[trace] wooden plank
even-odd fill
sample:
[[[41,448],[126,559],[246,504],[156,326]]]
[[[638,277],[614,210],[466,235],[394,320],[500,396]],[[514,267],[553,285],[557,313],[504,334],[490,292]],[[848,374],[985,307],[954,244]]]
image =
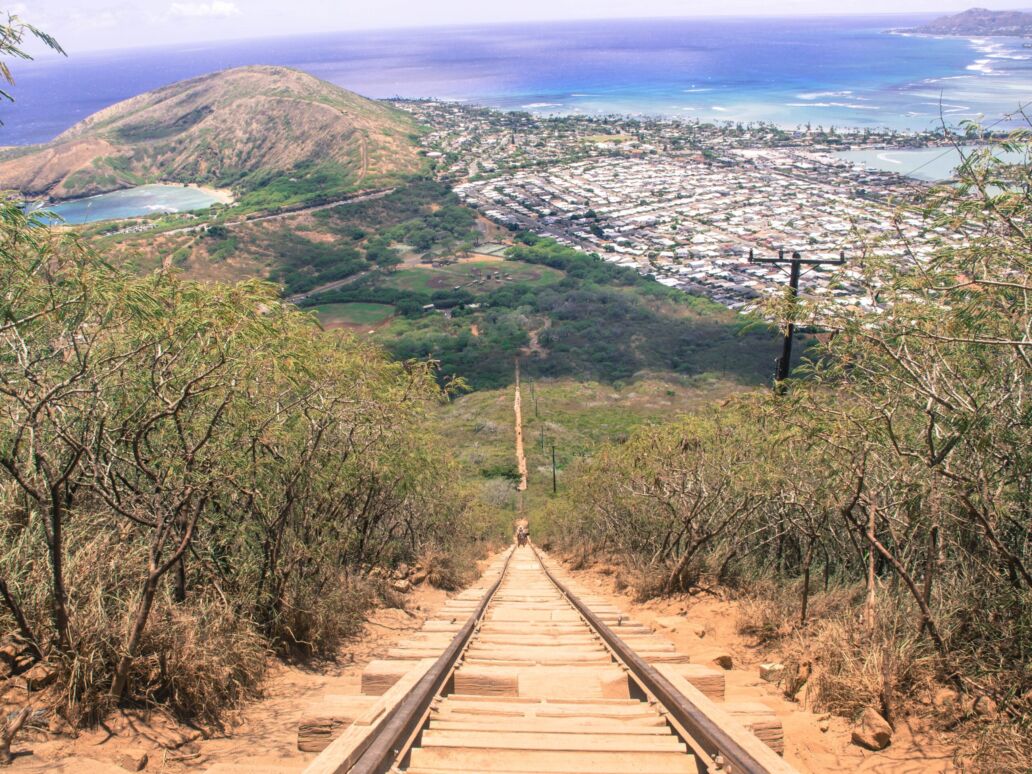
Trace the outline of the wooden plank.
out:
[[[513,733],[494,730],[479,731],[467,730],[456,731],[444,730],[430,730],[423,733],[420,745],[424,749],[432,747],[476,748],[522,750],[636,752],[686,752],[686,746],[672,734],[648,736],[627,734],[539,733],[531,736],[525,733]]]
[[[454,673],[453,679],[455,692],[464,694],[488,696],[519,696],[519,680],[516,667],[485,666],[470,664],[465,664]]]
[[[778,754],[748,730],[729,713],[706,697],[677,672],[674,665],[659,664],[656,668],[684,697],[717,724],[757,761],[762,765],[768,774],[798,774],[795,768],[783,761]]]
[[[532,664],[550,665],[575,664],[612,664],[613,660],[609,652],[601,648],[582,649],[574,650],[566,648],[526,646],[521,648],[509,648],[499,647],[495,648],[481,647],[470,648],[465,655],[467,662],[475,661],[487,662],[494,661],[525,662]]]
[[[760,702],[750,701],[730,702],[724,705],[724,709],[741,724],[780,755],[784,755],[784,734],[782,722],[776,715],[773,710]]]
[[[479,645],[493,644],[506,645],[598,645],[600,642],[599,638],[589,633],[580,633],[564,635],[554,635],[539,633],[530,634],[524,633],[499,633],[492,630],[482,630],[475,642]],[[672,649],[674,644],[668,643]]]
[[[725,697],[725,671],[698,664],[676,664],[671,666],[674,671],[711,700],[717,702],[723,702]]]
[[[383,694],[420,663],[420,659],[403,660],[399,659],[377,659],[369,662],[363,671],[361,678],[361,693],[365,695],[379,696]]]
[[[654,664],[664,663],[665,664],[687,664],[691,662],[690,656],[686,654],[674,652],[641,650],[637,653],[648,662]]]
[[[532,734],[545,733],[629,734],[642,735],[666,735],[671,731],[662,718],[657,715],[653,718],[644,719],[653,722],[642,722],[644,720],[624,719],[617,723],[611,718],[598,718],[581,716],[560,718],[544,717],[493,718],[488,715],[465,720],[436,717],[432,717],[428,728],[435,730],[490,730]]]
[[[409,646],[401,646],[388,649],[386,656],[390,660],[406,660],[430,658],[436,658],[440,656],[444,648],[421,646],[417,643]]]
[[[307,752],[320,752],[345,728],[364,716],[374,706],[382,703],[382,697],[363,695],[343,696],[335,695],[325,697],[311,704],[303,713],[298,723],[297,746],[299,750]]]
[[[637,708],[643,706],[641,700],[628,698],[620,699],[613,698],[595,699],[588,699],[573,697],[565,697],[555,700],[515,697],[503,700],[508,704],[516,704],[521,703],[551,707],[569,705],[582,705],[586,704],[595,705],[632,707]],[[501,700],[475,695],[465,695],[455,692],[448,695],[447,701],[451,703],[458,702],[496,702]]]
[[[430,770],[468,773],[472,771],[499,772],[548,772],[552,774],[624,774],[699,774],[695,757],[689,754],[658,752],[577,752],[533,750],[473,749],[435,747],[414,749],[411,754],[410,770]]]
[[[345,774],[368,747],[377,731],[390,717],[392,711],[400,702],[435,664],[435,658],[420,661],[382,695],[377,703],[332,741],[304,770],[304,774]]]
[[[217,763],[206,769],[204,774],[302,774],[304,765],[290,766],[278,765]],[[125,769],[117,768],[112,771],[125,772]]]
[[[567,697],[594,698],[630,698],[629,685],[626,673],[616,666],[605,667],[587,666],[534,666],[518,668],[518,695],[537,698],[560,699]]]

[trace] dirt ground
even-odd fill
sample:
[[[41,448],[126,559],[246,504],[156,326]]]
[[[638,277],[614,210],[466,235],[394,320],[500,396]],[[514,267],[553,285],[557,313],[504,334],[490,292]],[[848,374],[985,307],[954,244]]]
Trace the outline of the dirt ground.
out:
[[[125,716],[110,719],[105,727],[80,733],[76,739],[37,731],[18,736],[12,749],[17,756],[9,771],[15,774],[116,774],[118,758],[128,751],[148,752],[147,772],[203,771],[215,762],[304,764],[315,756],[296,750],[297,719],[305,707],[326,693],[358,693],[362,667],[419,627],[449,598],[447,593],[421,585],[406,597],[406,609],[388,608],[375,611],[360,636],[346,647],[337,661],[299,667],[276,663],[271,666],[262,698],[236,713],[224,733],[208,735],[152,717],[145,721]],[[827,732],[820,731],[821,717],[785,700],[775,686],[758,679],[758,664],[764,659],[735,628],[735,605],[720,600],[677,598],[636,604],[626,592],[616,592],[613,576],[590,570],[573,573],[583,587],[608,598],[631,616],[656,628],[658,635],[672,640],[678,649],[702,664],[718,651],[731,655],[735,667],[726,673],[728,699],[760,701],[773,709],[785,726],[786,759],[802,772],[859,772],[863,774],[925,774],[960,771],[952,765],[954,750],[944,741],[905,727],[897,728],[891,748],[877,754],[865,751],[850,743],[850,726],[846,720],[832,717]],[[671,630],[655,622],[670,617],[682,619]]]
[[[737,611],[735,603],[709,597],[695,598],[686,596],[652,600],[640,604],[633,601],[630,591],[617,592],[614,576],[593,570],[584,570],[571,573],[583,587],[610,599],[614,605],[639,621],[652,625],[658,635],[673,642],[678,651],[689,654],[693,662],[705,663],[719,652],[732,656],[733,668],[725,673],[727,700],[760,702],[771,708],[782,721],[785,740],[785,759],[803,773],[855,772],[865,774],[934,774],[963,771],[954,765],[955,746],[918,729],[898,724],[890,747],[880,752],[870,752],[851,743],[852,726],[846,719],[811,713],[797,703],[786,700],[776,686],[759,679],[759,664],[768,661],[751,643],[749,638],[736,632]],[[683,622],[672,629],[657,625],[656,620],[676,617]],[[820,731],[821,719],[830,718],[827,732]],[[704,637],[697,636],[696,630],[704,630]]]

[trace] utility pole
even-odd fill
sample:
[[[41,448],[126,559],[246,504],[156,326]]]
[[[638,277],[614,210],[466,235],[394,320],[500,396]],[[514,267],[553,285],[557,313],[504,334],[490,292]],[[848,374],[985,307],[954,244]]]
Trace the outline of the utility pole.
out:
[[[551,446],[552,462],[552,474],[553,494],[557,493],[556,459],[556,448],[554,442]]]
[[[792,347],[795,329],[794,318],[802,266],[845,265],[844,251],[840,251],[839,259],[803,259],[799,251],[793,251],[789,264],[789,316],[784,337],[782,353],[777,362],[774,388],[779,394],[784,392],[784,381],[788,378],[790,371]],[[780,248],[778,258],[756,258],[752,248],[749,252],[749,262],[773,264],[783,269],[782,264],[786,262],[784,248]]]

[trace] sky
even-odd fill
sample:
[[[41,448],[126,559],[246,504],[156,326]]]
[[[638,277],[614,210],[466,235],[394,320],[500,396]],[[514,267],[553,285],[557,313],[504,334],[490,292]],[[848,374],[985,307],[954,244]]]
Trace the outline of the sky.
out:
[[[522,0],[512,3],[489,0],[267,0],[25,0],[11,3],[0,0],[0,10],[15,14],[55,36],[70,53],[141,46],[351,30],[530,21],[613,18],[694,17],[713,15],[826,15],[832,13],[954,13],[975,5],[986,5],[986,0],[779,0],[723,0],[717,5],[708,0]],[[1000,0],[991,4],[994,9],[1028,7],[1029,0]]]

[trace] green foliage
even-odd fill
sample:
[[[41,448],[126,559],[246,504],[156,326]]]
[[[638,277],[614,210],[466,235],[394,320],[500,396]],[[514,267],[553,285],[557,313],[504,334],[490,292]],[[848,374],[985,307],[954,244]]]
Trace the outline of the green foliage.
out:
[[[431,410],[442,396],[430,365],[392,362],[370,342],[319,330],[312,317],[279,302],[273,286],[255,281],[231,285],[191,283],[173,273],[127,274],[87,250],[74,238],[42,227],[9,205],[0,214],[0,453],[0,578],[4,585],[0,625],[34,656],[58,666],[70,717],[99,717],[119,701],[164,706],[177,715],[207,722],[254,692],[269,650],[331,653],[374,597],[368,571],[432,552],[468,551],[464,495],[454,489],[452,465],[429,424]]]
[[[0,25],[0,78],[8,84],[14,84],[14,78],[5,58],[10,57],[23,60],[32,60],[33,56],[25,49],[24,45],[27,38],[34,38],[48,48],[65,56],[64,51],[58,42],[49,34],[22,20],[18,15],[8,13],[6,23]],[[14,101],[13,97],[4,90],[0,90],[0,99]]]
[[[246,193],[238,201],[239,206],[250,209],[268,209],[303,201],[307,204],[314,205],[354,191],[353,173],[336,163],[305,162],[289,173],[274,171],[239,172],[225,171],[216,182],[225,186],[233,185],[246,189]]]
[[[278,258],[278,266],[272,273],[272,278],[284,285],[286,294],[303,293],[322,284],[351,276],[368,269],[369,265],[357,248],[346,244],[314,242],[291,231],[282,230],[269,235],[267,248],[275,251]]]
[[[382,304],[358,302],[346,303],[322,304],[312,308],[317,314],[323,326],[341,323],[355,325],[374,325],[382,323],[394,314],[395,310],[393,306]]]
[[[391,242],[404,243],[421,252],[433,250],[447,251],[459,244],[476,239],[476,233],[473,229],[475,214],[460,203],[458,198],[447,185],[432,180],[417,180],[399,188],[386,197],[340,206],[320,213],[320,220],[335,232],[357,243],[370,234],[374,234],[366,244],[367,259],[381,265],[390,266],[397,263],[397,253],[389,247]]]
[[[398,251],[389,246],[389,240],[384,237],[378,237],[370,240],[365,247],[365,254],[366,260],[374,263],[383,268],[390,268],[399,264],[401,261]]]
[[[239,240],[237,236],[230,236],[212,245],[208,246],[209,257],[212,262],[220,262],[225,260],[237,250]]]
[[[433,207],[447,203],[455,204],[459,201],[446,185],[432,180],[418,179],[400,187],[385,197],[340,205],[320,213],[320,219],[327,223],[342,235],[354,238],[355,229],[368,232],[381,233],[392,227],[427,215]]]
[[[427,251],[436,247],[449,249],[459,242],[467,239],[472,240],[476,235],[473,229],[475,215],[470,209],[453,202],[454,198],[453,193],[446,198],[448,203],[442,204],[439,208],[423,214],[417,218],[406,221],[388,231],[386,235],[391,240],[408,244],[420,251]]]
[[[481,469],[480,473],[483,478],[503,478],[513,483],[518,483],[521,479],[521,475],[515,463],[504,463]]]
[[[317,297],[323,302],[364,302],[393,304],[402,316],[421,323],[388,329],[383,335],[385,344],[396,358],[432,358],[440,362],[442,374],[462,376],[475,389],[489,389],[508,384],[512,378],[512,359],[530,344],[534,332],[538,348],[524,355],[524,367],[529,376],[554,377],[570,376],[613,383],[646,371],[669,371],[688,376],[716,373],[731,374],[741,382],[756,384],[768,378],[775,355],[774,339],[763,325],[749,330],[743,321],[715,304],[666,288],[655,280],[532,234],[522,234],[505,263],[467,263],[439,269],[406,269],[389,276],[369,276]],[[430,304],[451,312],[451,321],[423,308]],[[495,273],[512,279],[472,282]],[[433,290],[434,285],[455,282],[454,286]],[[480,335],[472,334],[471,325],[476,325]]]
[[[745,383],[760,383],[768,376],[775,346],[768,331],[742,331],[741,323],[724,312],[703,316],[683,313],[679,306],[653,306],[650,287],[664,288],[657,295],[665,300],[666,289],[654,282],[579,253],[557,259],[550,245],[545,260],[572,273],[564,281],[543,288],[515,282],[477,298],[484,310],[478,316],[479,338],[463,334],[443,336],[431,331],[409,333],[387,345],[396,356],[430,355],[442,362],[442,372],[460,374],[476,388],[491,388],[507,384],[512,377],[511,360],[529,341],[530,331],[538,327],[537,342],[542,351],[524,358],[526,374],[545,377],[576,376],[583,379],[612,382],[627,379],[645,370],[669,371],[690,376],[713,372],[731,373]],[[512,253],[522,259],[540,257],[516,249]],[[616,287],[593,284],[596,278],[608,279]],[[634,290],[628,293],[625,283],[633,284]]]
[[[828,708],[853,707],[846,695],[876,697],[887,718],[917,692],[931,691],[934,678],[997,700],[1025,729],[1032,720],[1029,632],[1032,603],[1032,409],[1028,400],[1032,383],[1032,318],[1027,297],[1032,284],[1032,207],[1025,193],[1032,182],[1032,165],[1003,166],[989,148],[975,154],[963,167],[960,185],[936,189],[924,202],[923,217],[930,233],[941,235],[931,256],[906,263],[891,236],[866,244],[864,265],[850,276],[881,308],[841,305],[819,299],[809,305],[772,302],[771,314],[835,331],[781,397],[756,396],[638,433],[625,445],[607,447],[576,471],[568,502],[556,505],[551,521],[554,539],[572,545],[584,540],[622,556],[642,572],[644,593],[702,588],[716,580],[739,585],[751,578],[769,579],[760,596],[779,601],[792,588],[795,602],[764,614],[763,637],[784,637],[817,626],[814,638],[828,648],[817,694]],[[824,622],[813,623],[817,568],[828,584],[850,589]],[[1015,760],[1032,760],[1027,734]],[[1028,142],[1023,132],[1011,147]]]
[[[202,121],[215,111],[210,105],[202,105],[163,124],[146,121],[140,123],[120,126],[116,132],[117,138],[126,143],[148,142],[165,139],[176,136]]]

